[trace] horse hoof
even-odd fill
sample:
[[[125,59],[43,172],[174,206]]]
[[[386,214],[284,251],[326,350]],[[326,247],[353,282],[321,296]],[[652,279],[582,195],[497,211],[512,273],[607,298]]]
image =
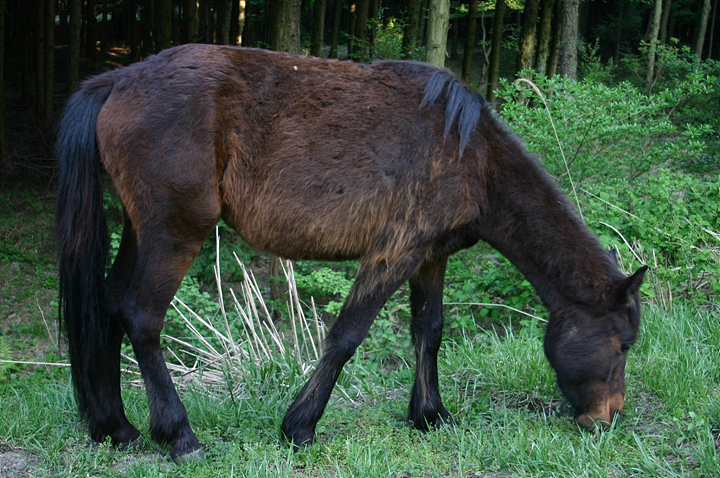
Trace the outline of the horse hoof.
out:
[[[293,452],[298,452],[302,449],[306,449],[313,443],[314,439],[314,432],[308,433],[285,434],[284,430],[281,434],[281,440],[288,444],[292,446]]]
[[[457,426],[458,422],[448,413],[446,416],[439,416],[434,428],[451,428]]]
[[[143,444],[144,444],[144,440],[143,436],[139,436],[135,438],[118,444],[117,448],[122,451],[136,451],[142,448]]]
[[[204,452],[199,448],[184,454],[180,454],[173,452],[170,455],[173,461],[177,464],[183,464],[192,463],[204,460]]]

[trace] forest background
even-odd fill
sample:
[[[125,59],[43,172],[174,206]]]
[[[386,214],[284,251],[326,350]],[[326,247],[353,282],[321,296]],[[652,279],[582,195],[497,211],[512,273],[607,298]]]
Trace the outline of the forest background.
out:
[[[13,476],[705,476],[720,476],[720,47],[718,0],[551,0],[450,2],[446,0],[365,1],[115,0],[0,0],[0,477]],[[645,308],[641,339],[629,356],[626,418],[611,432],[579,433],[541,352],[546,312],[529,283],[501,256],[484,244],[452,257],[446,280],[442,388],[447,407],[461,422],[457,427],[422,435],[403,425],[413,367],[406,290],[399,291],[381,313],[363,346],[346,368],[319,432],[318,444],[296,455],[278,445],[279,420],[315,364],[326,324],[332,324],[357,270],[355,263],[284,262],[253,251],[224,224],[209,238],[185,279],[166,321],[167,359],[208,456],[204,463],[172,466],[162,458],[162,447],[148,440],[141,450],[123,452],[92,446],[76,416],[63,344],[55,325],[57,285],[52,229],[56,181],[53,148],[55,126],[65,101],[86,76],[132,63],[168,47],[189,42],[236,44],[363,62],[389,58],[428,61],[446,66],[493,101],[496,110],[571,197],[579,215],[607,248],[617,248],[624,272],[646,263],[652,267],[642,291]],[[124,397],[131,420],[147,427],[147,406],[129,344],[124,345]],[[119,244],[120,203],[110,190],[105,196],[114,248]]]

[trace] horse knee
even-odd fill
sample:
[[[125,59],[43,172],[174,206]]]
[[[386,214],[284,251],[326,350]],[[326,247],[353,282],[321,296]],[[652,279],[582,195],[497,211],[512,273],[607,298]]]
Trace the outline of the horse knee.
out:
[[[367,334],[361,334],[351,331],[343,334],[329,334],[326,339],[325,344],[325,349],[324,354],[343,364],[351,358],[364,339]]]

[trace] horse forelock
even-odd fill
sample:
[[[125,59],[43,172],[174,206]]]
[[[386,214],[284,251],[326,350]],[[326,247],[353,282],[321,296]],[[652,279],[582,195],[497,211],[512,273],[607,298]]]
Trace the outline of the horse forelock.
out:
[[[420,104],[420,109],[433,105],[444,91],[446,99],[445,122],[444,136],[446,139],[457,119],[458,132],[460,137],[460,154],[462,154],[469,141],[471,133],[477,128],[483,106],[487,106],[486,100],[478,93],[472,93],[467,86],[449,72],[445,70],[438,69],[432,73],[426,85],[424,97]]]

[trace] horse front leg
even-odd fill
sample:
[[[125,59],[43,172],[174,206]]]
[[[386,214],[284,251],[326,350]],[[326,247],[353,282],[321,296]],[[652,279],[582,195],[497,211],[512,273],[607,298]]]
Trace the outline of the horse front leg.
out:
[[[439,390],[437,363],[437,355],[441,344],[443,320],[442,303],[443,285],[447,259],[438,262],[424,265],[410,280],[411,293],[410,297],[412,321],[411,326],[411,334],[416,353],[416,374],[409,406],[408,419],[416,429],[425,430],[438,425],[453,423],[453,419],[442,403]]]
[[[389,268],[385,262],[373,267],[362,265],[359,274],[343,307],[335,323],[326,337],[323,355],[316,369],[286,413],[281,428],[282,436],[290,441],[296,451],[300,446],[311,445],[314,439],[316,425],[323,413],[343,366],[354,354],[357,348],[366,336],[377,314],[393,293],[414,272],[417,262],[408,259],[401,264]]]

